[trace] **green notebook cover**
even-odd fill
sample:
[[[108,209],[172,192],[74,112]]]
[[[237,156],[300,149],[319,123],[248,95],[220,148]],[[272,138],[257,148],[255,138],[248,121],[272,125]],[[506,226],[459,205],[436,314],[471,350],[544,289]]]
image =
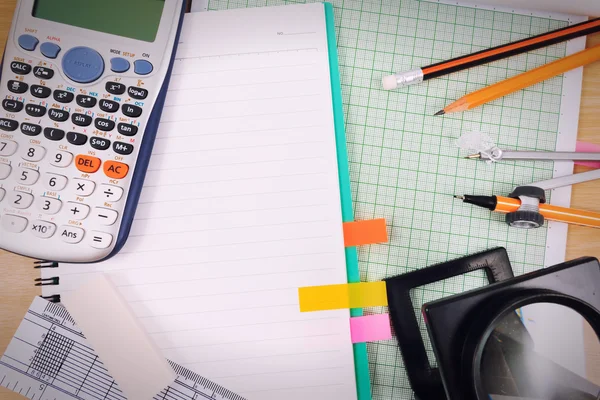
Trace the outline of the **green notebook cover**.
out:
[[[334,20],[334,9],[330,3],[324,3],[327,32],[330,71],[336,140],[338,166],[341,197],[342,215],[343,222],[349,222],[354,221],[350,184],[349,165],[346,142],[340,78]],[[353,344],[356,375],[357,394],[359,400],[371,400],[369,372],[366,343]],[[355,247],[345,248],[348,283],[360,282],[357,251]],[[351,316],[362,316],[362,309],[350,309]]]

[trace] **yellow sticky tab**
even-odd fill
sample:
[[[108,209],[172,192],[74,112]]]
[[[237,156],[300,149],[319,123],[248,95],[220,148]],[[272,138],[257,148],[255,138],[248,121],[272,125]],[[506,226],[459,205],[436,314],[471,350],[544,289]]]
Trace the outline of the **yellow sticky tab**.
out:
[[[384,281],[379,282],[357,283],[307,287],[299,288],[299,297],[300,311],[304,312],[351,308],[358,308],[376,306],[385,306],[388,304],[387,300],[386,285]]]

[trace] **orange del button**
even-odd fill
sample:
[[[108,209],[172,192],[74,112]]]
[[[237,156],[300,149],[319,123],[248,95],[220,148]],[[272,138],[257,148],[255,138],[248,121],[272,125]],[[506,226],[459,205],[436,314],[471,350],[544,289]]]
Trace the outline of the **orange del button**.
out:
[[[129,168],[127,164],[122,163],[114,161],[106,161],[104,164],[104,173],[109,177],[115,179],[122,179],[127,175]]]
[[[81,172],[88,173],[95,173],[100,168],[102,161],[98,158],[85,155],[77,155],[75,161],[76,166]]]

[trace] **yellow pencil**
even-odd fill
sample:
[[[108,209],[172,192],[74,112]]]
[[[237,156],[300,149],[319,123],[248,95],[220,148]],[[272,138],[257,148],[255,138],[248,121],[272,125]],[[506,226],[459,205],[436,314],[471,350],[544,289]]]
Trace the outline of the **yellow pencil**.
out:
[[[600,60],[600,45],[582,51],[555,61],[508,79],[469,94],[449,105],[434,115],[441,115],[469,110],[509,94],[581,66]]]

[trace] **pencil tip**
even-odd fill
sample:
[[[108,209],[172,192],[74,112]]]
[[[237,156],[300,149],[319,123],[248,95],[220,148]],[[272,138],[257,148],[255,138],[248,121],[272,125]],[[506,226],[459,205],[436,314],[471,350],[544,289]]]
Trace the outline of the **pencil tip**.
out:
[[[433,115],[435,116],[444,115],[445,113],[445,111],[443,110],[442,110],[438,111],[438,112]]]
[[[454,195],[454,198],[461,200],[464,200],[464,196],[456,195]]]

